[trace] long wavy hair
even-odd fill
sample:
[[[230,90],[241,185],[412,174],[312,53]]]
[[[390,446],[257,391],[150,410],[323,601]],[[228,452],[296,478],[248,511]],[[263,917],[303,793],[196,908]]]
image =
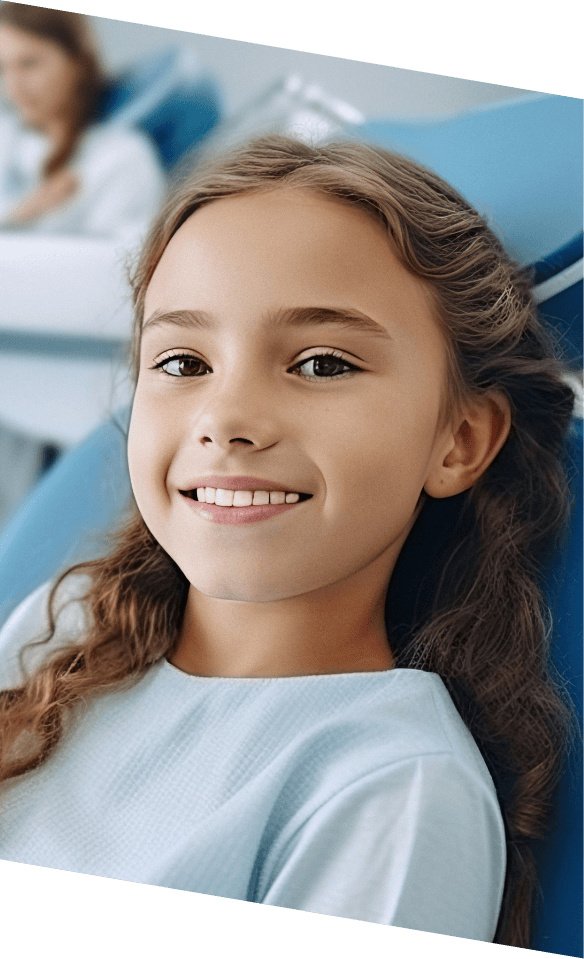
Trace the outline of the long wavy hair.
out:
[[[485,758],[496,785],[506,827],[509,865],[495,942],[528,948],[537,878],[530,841],[545,835],[551,797],[572,733],[570,703],[549,661],[551,622],[540,584],[542,565],[564,530],[569,507],[569,493],[562,459],[574,401],[557,348],[539,320],[531,293],[531,278],[514,263],[480,215],[454,189],[435,174],[404,157],[350,140],[316,147],[282,135],[259,138],[201,166],[175,190],[151,232],[132,276],[135,310],[132,363],[137,378],[144,299],[149,282],[170,239],[191,214],[214,199],[287,186],[311,190],[343,203],[355,205],[384,225],[393,251],[405,267],[428,286],[448,348],[448,411],[458,409],[464,401],[498,389],[509,399],[513,423],[506,443],[485,474],[470,490],[449,499],[427,499],[400,556],[387,595],[387,628],[397,666],[434,671],[443,678]],[[51,592],[49,641],[55,632],[57,591],[64,578],[74,572],[88,574],[90,583],[83,597],[88,626],[80,640],[54,653],[19,687],[5,692],[0,702],[1,728],[0,781],[21,775],[47,761],[61,738],[67,711],[86,697],[140,678],[150,666],[176,649],[188,587],[185,576],[150,533],[134,505],[107,556],[74,566],[57,580]]]
[[[97,115],[98,103],[106,82],[86,16],[77,13],[6,1],[0,4],[0,24],[10,26],[56,45],[68,56],[79,71],[79,77],[74,94],[69,103],[67,131],[62,141],[46,158],[43,168],[44,177],[48,177],[62,169],[73,155],[80,135]]]

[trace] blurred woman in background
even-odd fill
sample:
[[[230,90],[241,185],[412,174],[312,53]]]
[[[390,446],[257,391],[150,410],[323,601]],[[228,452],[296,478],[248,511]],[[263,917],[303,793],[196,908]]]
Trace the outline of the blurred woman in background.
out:
[[[47,236],[100,238],[113,244],[112,258],[132,250],[141,243],[166,194],[166,179],[155,143],[143,132],[122,123],[100,122],[102,96],[110,82],[101,66],[87,17],[76,13],[4,1],[0,6],[0,115],[0,234],[13,243],[12,230],[38,237]],[[36,436],[25,435],[5,421],[5,411],[0,409],[0,460],[3,465],[0,481],[0,529],[18,501],[61,451],[49,437],[44,443]],[[63,285],[77,265],[75,256],[79,242],[76,238],[64,256],[60,245],[55,253],[53,244],[43,255],[44,268],[49,256],[55,272],[63,272]],[[22,255],[26,257],[31,286],[35,288],[35,257],[27,245]]]
[[[0,77],[3,96],[11,111],[0,110],[0,229],[26,229],[47,233],[100,235],[120,238],[133,244],[147,228],[165,194],[165,177],[154,145],[140,131],[119,125],[98,122],[100,96],[105,86],[105,79],[85,16],[75,13],[9,2],[0,4]]]

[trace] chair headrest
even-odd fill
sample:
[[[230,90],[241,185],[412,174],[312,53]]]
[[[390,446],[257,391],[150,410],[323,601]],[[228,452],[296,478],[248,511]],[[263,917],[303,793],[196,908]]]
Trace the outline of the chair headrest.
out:
[[[438,120],[399,121],[380,119],[369,121],[357,129],[359,135],[386,148],[401,152],[429,167],[453,185],[487,220],[512,255],[525,265],[537,262],[564,245],[582,231],[582,204],[583,124],[582,101],[575,98],[541,94],[528,95],[463,114]]]
[[[221,96],[216,81],[205,72],[197,56],[189,47],[173,46],[139,60],[132,68],[109,80],[102,94],[98,109],[98,120],[102,122],[132,124],[151,135],[157,144],[165,166],[169,169],[175,165],[186,150],[190,149],[209,132],[218,121],[222,112]]]

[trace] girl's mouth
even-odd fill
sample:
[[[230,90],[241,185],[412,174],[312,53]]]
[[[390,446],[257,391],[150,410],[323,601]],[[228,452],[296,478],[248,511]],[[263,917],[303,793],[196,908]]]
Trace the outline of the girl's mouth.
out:
[[[197,502],[202,502],[197,497],[197,493],[196,489],[189,489],[187,490],[181,490],[182,496],[187,496],[191,499],[193,499]],[[305,499],[309,499],[312,497],[312,493],[295,493],[298,497],[297,503],[303,503]],[[242,506],[223,506],[222,509],[246,509]],[[274,505],[272,504],[262,503],[261,506]],[[213,504],[205,504],[209,506]]]
[[[206,520],[221,524],[239,525],[261,521],[294,508],[312,497],[312,494],[280,491],[246,490],[226,490],[208,487],[199,489],[181,490],[182,495],[197,511]]]

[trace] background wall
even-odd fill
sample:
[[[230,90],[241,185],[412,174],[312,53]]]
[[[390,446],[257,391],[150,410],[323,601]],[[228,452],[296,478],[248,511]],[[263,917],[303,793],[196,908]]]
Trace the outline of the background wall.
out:
[[[386,115],[400,118],[456,114],[479,104],[497,101],[524,94],[525,90],[492,84],[289,50],[241,41],[229,40],[98,17],[90,17],[96,31],[105,65],[113,71],[119,70],[136,59],[164,45],[184,43],[195,51],[206,68],[219,79],[225,100],[225,109],[229,113],[243,106],[275,81],[290,73],[298,73],[306,80],[320,84],[329,94],[343,100],[360,110],[369,118]]]

